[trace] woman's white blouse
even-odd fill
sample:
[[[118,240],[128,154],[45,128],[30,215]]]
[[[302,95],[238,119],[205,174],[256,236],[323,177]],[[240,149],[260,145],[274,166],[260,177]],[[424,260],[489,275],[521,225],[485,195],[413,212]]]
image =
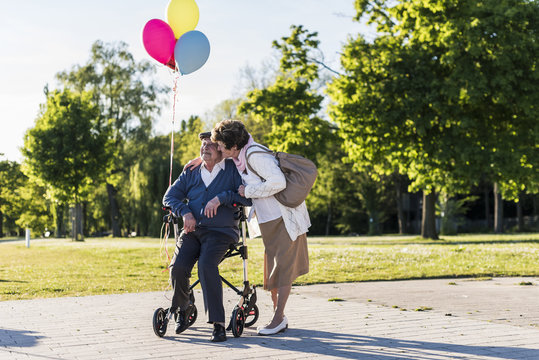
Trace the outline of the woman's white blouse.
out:
[[[248,219],[249,234],[251,238],[259,236],[260,232],[256,222],[263,223],[271,221],[282,217],[286,228],[289,235],[292,240],[296,240],[298,236],[307,232],[311,224],[307,209],[305,202],[294,208],[287,207],[278,202],[273,195],[283,190],[286,186],[286,180],[274,156],[268,153],[254,153],[249,158],[249,164],[265,181],[246,168],[247,173],[240,174],[245,184],[245,198],[252,198],[253,204]],[[248,155],[251,151],[261,150],[256,147],[247,150]]]

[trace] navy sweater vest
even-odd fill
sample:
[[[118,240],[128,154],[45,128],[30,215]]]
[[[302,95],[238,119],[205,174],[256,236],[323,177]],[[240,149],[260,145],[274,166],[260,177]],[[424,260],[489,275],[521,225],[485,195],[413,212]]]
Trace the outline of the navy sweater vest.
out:
[[[233,236],[237,239],[239,235],[239,221],[235,215],[237,208],[233,204],[251,206],[252,204],[251,200],[240,196],[237,191],[242,182],[241,176],[239,174],[233,161],[228,158],[225,162],[225,169],[220,171],[208,187],[205,186],[201,176],[201,167],[199,166],[191,170],[187,170],[183,171],[173,185],[169,187],[163,198],[163,205],[170,208],[174,215],[180,217],[191,212],[196,219],[197,227],[211,229]],[[219,198],[220,204],[216,215],[212,218],[207,218],[204,214],[204,209],[207,203],[216,196]]]

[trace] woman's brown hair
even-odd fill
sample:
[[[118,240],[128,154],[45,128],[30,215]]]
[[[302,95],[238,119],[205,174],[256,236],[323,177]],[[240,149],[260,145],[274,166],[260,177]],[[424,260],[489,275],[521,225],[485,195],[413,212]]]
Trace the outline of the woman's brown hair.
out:
[[[211,133],[211,140],[214,142],[222,142],[227,150],[230,150],[235,144],[240,151],[247,143],[249,139],[249,134],[246,129],[244,125],[241,121],[235,120],[223,120],[215,125]]]

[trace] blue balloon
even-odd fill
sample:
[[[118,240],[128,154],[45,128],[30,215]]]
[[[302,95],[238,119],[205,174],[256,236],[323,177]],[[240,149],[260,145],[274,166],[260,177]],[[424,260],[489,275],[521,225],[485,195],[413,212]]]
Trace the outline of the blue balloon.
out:
[[[210,51],[210,45],[208,39],[202,32],[194,30],[195,31],[188,31],[181,36],[176,43],[174,51],[174,55],[177,66],[181,74],[184,75],[192,73],[202,67],[208,59]]]

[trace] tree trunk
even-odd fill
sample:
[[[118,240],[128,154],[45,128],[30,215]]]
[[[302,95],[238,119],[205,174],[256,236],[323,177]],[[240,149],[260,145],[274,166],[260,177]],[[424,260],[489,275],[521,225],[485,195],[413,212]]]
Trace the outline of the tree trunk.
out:
[[[399,234],[402,235],[406,233],[407,231],[406,226],[406,222],[403,205],[403,198],[402,183],[399,178],[395,183],[396,189],[396,200],[397,208],[398,222]]]
[[[523,211],[522,206],[523,196],[524,195],[520,194],[518,200],[517,204],[516,202],[517,210],[517,217],[518,231],[520,232],[524,232],[524,224]]]
[[[116,197],[117,191],[112,184],[106,183],[107,190],[110,208],[111,224],[112,229],[113,237],[121,237],[121,232],[119,222],[120,218],[119,209]]]
[[[328,204],[328,213],[326,221],[325,234],[327,237],[329,234],[332,217],[332,211],[331,200]]]
[[[83,233],[85,237],[89,236],[89,231],[88,226],[89,228],[88,217],[88,201],[84,201],[82,204],[82,209],[83,219],[85,220],[83,224]]]
[[[533,209],[532,218],[530,225],[531,227],[535,228],[536,226],[536,221],[537,221],[539,198],[537,195],[538,194],[532,194]]]
[[[376,210],[372,210],[374,211],[368,212],[369,218],[369,226],[368,235],[381,235],[380,224],[379,214]]]
[[[72,208],[72,216],[71,214],[72,220],[72,239],[75,241],[84,241],[83,224],[83,211],[81,203],[76,203]]]
[[[503,200],[500,192],[498,183],[494,183],[494,232],[497,233],[503,233],[504,229],[503,228]]]
[[[0,210],[0,238],[4,237],[3,228],[3,214]]]
[[[55,214],[56,214],[55,218],[56,222],[55,237],[59,238],[63,236],[63,214],[64,208],[62,205],[56,204],[55,207]]]
[[[487,229],[490,229],[491,227],[491,222],[490,207],[490,203],[489,190],[488,186],[485,186],[484,192],[485,200],[485,222]]]
[[[422,219],[421,230],[421,236],[426,239],[438,239],[436,231],[436,219],[435,212],[436,194],[433,190],[430,194],[426,194],[424,190],[423,195]]]

